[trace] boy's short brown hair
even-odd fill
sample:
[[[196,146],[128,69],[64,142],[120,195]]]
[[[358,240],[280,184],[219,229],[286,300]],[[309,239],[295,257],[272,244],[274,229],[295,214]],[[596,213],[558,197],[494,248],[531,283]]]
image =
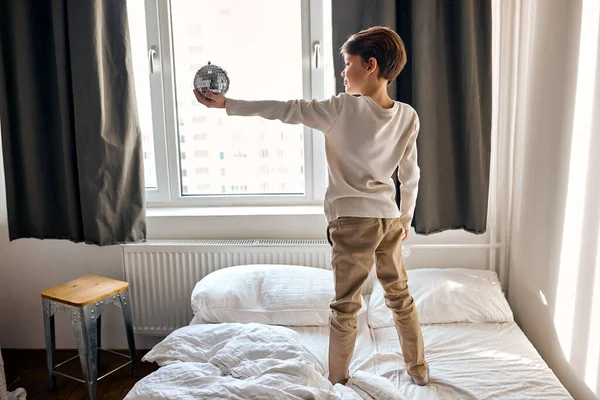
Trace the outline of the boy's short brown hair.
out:
[[[377,61],[379,66],[379,73],[378,78],[383,78],[388,80],[388,85],[398,76],[406,64],[407,58],[404,43],[398,34],[390,28],[379,26],[375,26],[359,32],[350,36],[340,49],[340,54],[359,55],[365,63],[373,56]]]

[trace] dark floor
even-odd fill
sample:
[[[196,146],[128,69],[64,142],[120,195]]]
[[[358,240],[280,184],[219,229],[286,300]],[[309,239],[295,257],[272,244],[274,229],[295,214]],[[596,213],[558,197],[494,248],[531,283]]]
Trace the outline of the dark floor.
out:
[[[48,375],[45,350],[16,350],[2,349],[2,354],[4,359],[6,380],[9,392],[21,387],[27,391],[27,400],[34,400],[51,399],[58,400],[75,400],[88,399],[84,384],[58,375],[56,377],[56,388],[52,390],[48,389]],[[138,351],[139,372],[137,377],[131,376],[131,367],[127,366],[104,378],[98,382],[98,399],[114,400],[123,399],[136,382],[159,367],[153,363],[141,362],[141,357],[148,351]],[[122,364],[126,359],[107,352],[100,352],[99,369],[99,377]],[[81,367],[78,358],[56,369],[59,371],[82,379]],[[77,354],[76,350],[56,350],[55,365]],[[126,355],[126,351],[121,351]]]

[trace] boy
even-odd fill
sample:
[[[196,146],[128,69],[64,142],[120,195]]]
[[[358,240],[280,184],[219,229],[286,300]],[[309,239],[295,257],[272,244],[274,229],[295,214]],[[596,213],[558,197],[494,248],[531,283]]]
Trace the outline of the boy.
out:
[[[353,354],[357,332],[357,314],[361,307],[361,289],[375,262],[377,275],[385,291],[386,304],[392,310],[408,374],[418,386],[427,384],[429,379],[428,367],[424,357],[424,343],[417,313],[407,285],[407,276],[401,259],[402,243],[408,236],[416,200],[420,170],[417,163],[416,139],[419,131],[419,120],[415,110],[408,105],[391,100],[386,89],[398,75],[406,63],[406,55],[403,41],[393,30],[383,27],[373,27],[351,36],[340,49],[345,61],[345,68],[342,75],[346,92],[323,101],[247,101],[228,99],[219,94],[194,92],[198,101],[210,108],[225,108],[228,115],[253,116],[280,120],[285,123],[302,124],[325,133],[329,180],[324,207],[328,222],[328,237],[332,246],[332,264],[335,286],[335,297],[331,304],[332,311],[329,350],[329,379],[333,384],[346,382],[349,377],[348,369]],[[401,187],[401,206],[399,210],[395,201],[395,188],[392,176],[398,164]]]

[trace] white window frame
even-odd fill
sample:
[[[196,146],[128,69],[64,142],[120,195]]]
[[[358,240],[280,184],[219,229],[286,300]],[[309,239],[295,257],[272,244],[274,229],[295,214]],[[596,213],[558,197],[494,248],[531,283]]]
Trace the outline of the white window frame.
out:
[[[157,182],[157,188],[146,188],[146,199],[149,207],[201,207],[224,206],[307,205],[322,204],[327,183],[327,168],[323,133],[304,126],[305,184],[305,195],[283,194],[245,195],[201,195],[197,196],[183,195],[180,171],[179,140],[177,117],[171,22],[170,0],[145,0],[148,52],[148,61],[151,65],[149,74]],[[331,0],[296,0],[301,2],[303,51],[303,99],[322,99],[333,94],[333,90],[326,90],[325,68],[323,47],[328,41],[324,34],[324,12],[331,12],[324,8],[324,3]]]

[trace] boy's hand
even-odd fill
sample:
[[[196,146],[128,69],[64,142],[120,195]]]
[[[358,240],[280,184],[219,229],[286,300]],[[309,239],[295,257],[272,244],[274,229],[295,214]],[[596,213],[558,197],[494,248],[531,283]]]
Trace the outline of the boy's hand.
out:
[[[402,238],[401,236],[401,241],[405,241],[408,237],[409,233],[409,231],[405,229],[403,229]]]
[[[225,108],[226,101],[226,97],[220,94],[209,92],[202,93],[196,89],[194,89],[194,93],[198,102],[204,105],[209,108]]]

